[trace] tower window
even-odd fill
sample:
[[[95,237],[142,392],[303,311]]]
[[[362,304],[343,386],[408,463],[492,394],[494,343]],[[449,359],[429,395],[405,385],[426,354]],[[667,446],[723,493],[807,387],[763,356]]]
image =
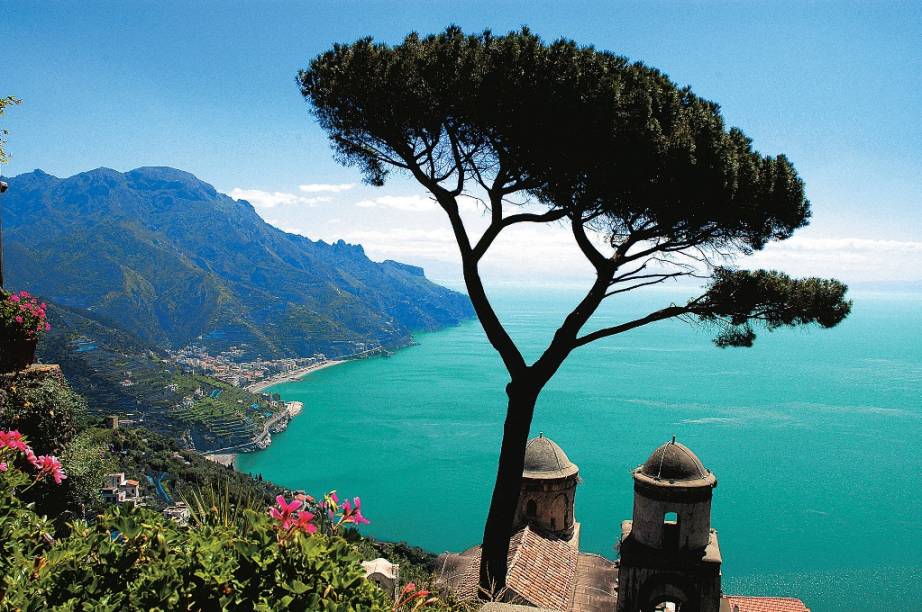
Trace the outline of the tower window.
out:
[[[669,550],[674,550],[679,548],[679,518],[676,512],[668,512],[664,514],[663,535],[663,548]]]
[[[536,516],[537,512],[537,505],[534,499],[527,501],[526,508],[526,514],[528,517],[532,517]]]

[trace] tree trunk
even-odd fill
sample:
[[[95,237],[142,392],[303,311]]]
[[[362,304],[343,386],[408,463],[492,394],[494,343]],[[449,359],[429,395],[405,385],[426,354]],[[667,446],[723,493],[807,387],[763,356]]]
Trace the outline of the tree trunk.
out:
[[[506,585],[507,563],[509,544],[519,497],[524,465],[524,454],[539,389],[532,385],[514,380],[507,385],[508,405],[496,479],[483,537],[480,571],[481,597],[490,598],[500,595]]]

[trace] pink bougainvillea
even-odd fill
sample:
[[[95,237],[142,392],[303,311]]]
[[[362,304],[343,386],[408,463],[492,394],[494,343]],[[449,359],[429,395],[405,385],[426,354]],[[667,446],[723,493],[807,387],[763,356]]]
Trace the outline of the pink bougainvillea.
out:
[[[47,304],[39,301],[26,291],[10,294],[0,290],[0,328],[5,327],[9,330],[14,330],[26,339],[33,340],[43,333],[51,330],[51,326],[47,319]]]

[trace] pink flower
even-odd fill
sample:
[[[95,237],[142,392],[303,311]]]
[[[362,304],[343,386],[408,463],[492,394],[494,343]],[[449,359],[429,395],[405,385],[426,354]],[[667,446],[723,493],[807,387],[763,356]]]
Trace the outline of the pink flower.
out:
[[[49,331],[50,331],[51,327],[50,323],[47,323],[46,321],[44,328],[46,332]]]
[[[343,504],[343,522],[351,522],[357,526],[363,524],[370,524],[370,521],[363,516],[360,509],[361,503],[359,497],[355,497],[351,505],[348,499]]]
[[[6,462],[0,462],[0,473],[5,472],[7,471],[8,467]]]
[[[23,317],[21,316],[16,316],[15,319],[16,322],[21,324],[22,322],[23,324]]]
[[[9,298],[9,301],[14,302],[20,302],[21,298],[19,296],[15,295],[11,295]]]
[[[68,478],[63,470],[62,465],[56,457],[51,455],[44,455],[36,458],[33,464],[39,472],[38,479],[51,475],[56,484],[61,484],[62,480]]]
[[[303,503],[299,500],[295,499],[288,503],[283,496],[279,495],[276,499],[278,506],[277,508],[273,507],[269,511],[270,516],[279,522],[282,529],[287,530],[291,528],[295,521],[292,515]]]
[[[311,522],[315,515],[306,511],[299,511],[297,517],[297,519],[292,526],[296,529],[300,529],[306,533],[311,534],[315,533],[317,531],[317,527]]]

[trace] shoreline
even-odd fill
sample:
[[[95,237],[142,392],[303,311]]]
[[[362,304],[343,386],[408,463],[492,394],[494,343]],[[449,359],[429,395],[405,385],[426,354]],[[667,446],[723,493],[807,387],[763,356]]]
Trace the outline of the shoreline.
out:
[[[252,393],[257,394],[264,392],[268,388],[280,383],[297,381],[302,379],[309,374],[319,370],[344,363],[349,360],[328,360],[321,363],[290,371],[245,387],[246,390]]]

